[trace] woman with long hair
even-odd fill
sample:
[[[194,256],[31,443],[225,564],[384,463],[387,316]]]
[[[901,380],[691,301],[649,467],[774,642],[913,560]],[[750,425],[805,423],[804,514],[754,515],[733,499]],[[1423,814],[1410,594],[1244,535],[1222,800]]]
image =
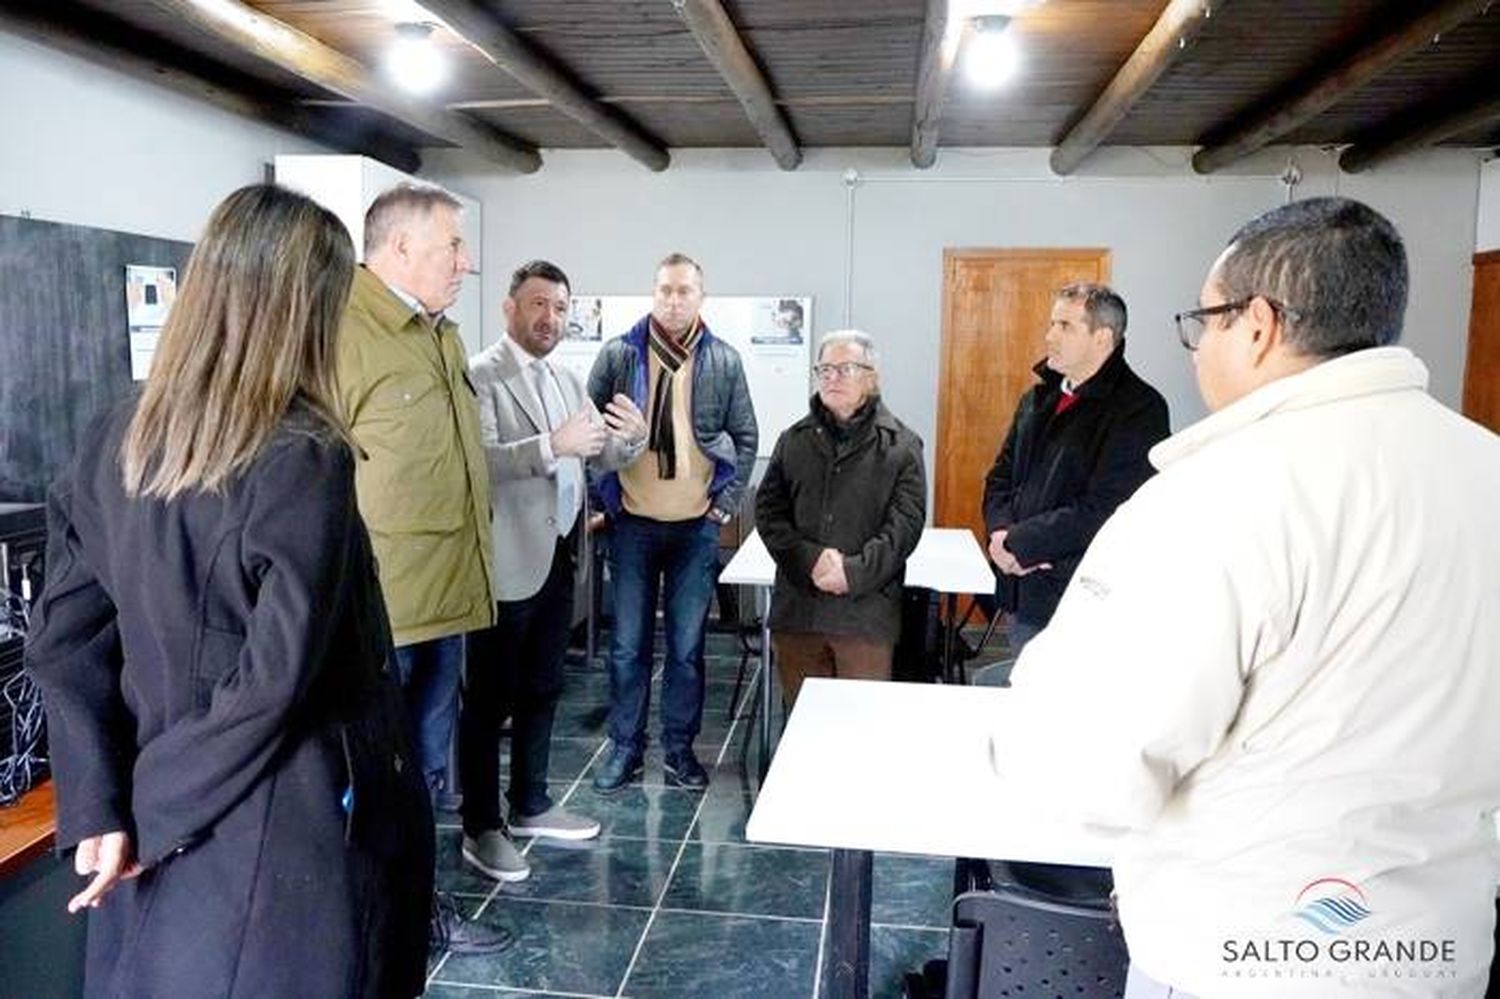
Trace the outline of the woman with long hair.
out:
[[[86,988],[88,997],[409,997],[422,993],[432,872],[432,828],[426,792],[410,754],[400,694],[389,668],[390,635],[367,536],[355,504],[352,448],[334,403],[335,341],[354,266],[353,247],[340,221],[305,197],[268,184],[238,190],[217,207],[191,257],[142,394],[108,413],[83,439],[75,466],[48,498],[48,575],[26,657],[44,692],[58,796],[58,846],[75,848],[75,870],[91,879],[68,907],[90,911]]]

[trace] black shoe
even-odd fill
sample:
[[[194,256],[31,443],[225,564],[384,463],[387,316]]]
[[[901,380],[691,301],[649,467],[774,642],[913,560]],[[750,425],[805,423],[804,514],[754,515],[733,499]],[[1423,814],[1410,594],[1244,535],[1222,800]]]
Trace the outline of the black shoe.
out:
[[[668,754],[664,760],[664,774],[668,784],[691,790],[705,790],[709,783],[709,776],[689,749],[676,753]]]
[[[463,918],[452,896],[438,891],[434,895],[429,946],[434,951],[448,950],[455,954],[487,954],[501,952],[513,943],[513,935],[507,930]]]
[[[610,755],[599,768],[592,780],[592,786],[598,792],[608,794],[618,790],[640,775],[642,770],[642,755],[625,747],[614,746]]]

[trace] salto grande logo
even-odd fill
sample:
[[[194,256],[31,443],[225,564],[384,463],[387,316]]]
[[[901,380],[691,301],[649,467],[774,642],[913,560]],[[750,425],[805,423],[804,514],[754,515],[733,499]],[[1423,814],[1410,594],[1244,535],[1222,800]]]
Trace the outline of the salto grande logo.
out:
[[[1320,878],[1306,885],[1297,896],[1294,906],[1293,915],[1326,935],[1340,935],[1372,915],[1365,893],[1357,884],[1338,878]]]
[[[1455,940],[1369,932],[1364,925],[1378,910],[1362,886],[1341,877],[1322,877],[1309,882],[1296,895],[1287,915],[1292,932],[1273,932],[1261,936],[1224,938],[1220,952],[1221,972],[1224,977],[1267,979],[1349,978],[1446,979],[1455,977]],[[1302,933],[1295,932],[1298,925],[1308,928]]]

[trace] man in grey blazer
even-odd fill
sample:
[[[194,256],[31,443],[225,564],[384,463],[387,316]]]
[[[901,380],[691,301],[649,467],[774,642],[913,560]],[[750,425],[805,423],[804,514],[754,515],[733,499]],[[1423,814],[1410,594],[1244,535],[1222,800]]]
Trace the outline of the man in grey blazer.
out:
[[[530,873],[511,837],[540,836],[577,840],[597,836],[598,822],[566,811],[551,800],[546,785],[553,715],[563,679],[563,662],[572,622],[577,543],[583,529],[586,461],[610,470],[634,460],[643,449],[648,425],[630,398],[616,395],[600,414],[574,373],[546,360],[566,331],[571,289],[566,275],[552,263],[533,260],[515,271],[503,304],[507,336],[471,358],[471,376],[479,402],[481,438],[488,465],[493,514],[492,531],[498,593],[497,624],[491,629],[471,634],[459,735],[459,764],[462,786],[463,856],[472,866],[500,881],[523,881]],[[502,721],[512,717],[509,824],[502,813],[499,798],[499,745]]]

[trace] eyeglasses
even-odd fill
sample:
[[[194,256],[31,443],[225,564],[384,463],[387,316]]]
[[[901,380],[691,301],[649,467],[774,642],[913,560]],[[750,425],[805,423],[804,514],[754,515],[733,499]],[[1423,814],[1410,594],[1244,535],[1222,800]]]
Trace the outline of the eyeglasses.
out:
[[[835,364],[817,364],[812,367],[813,374],[820,381],[828,381],[836,379],[847,380],[854,378],[859,373],[874,370],[873,365],[849,361]]]
[[[1181,344],[1190,351],[1197,350],[1208,326],[1209,317],[1244,311],[1258,297],[1264,301],[1285,321],[1292,322],[1301,318],[1301,314],[1296,310],[1268,297],[1254,295],[1213,306],[1202,307],[1177,313],[1174,318]]]

